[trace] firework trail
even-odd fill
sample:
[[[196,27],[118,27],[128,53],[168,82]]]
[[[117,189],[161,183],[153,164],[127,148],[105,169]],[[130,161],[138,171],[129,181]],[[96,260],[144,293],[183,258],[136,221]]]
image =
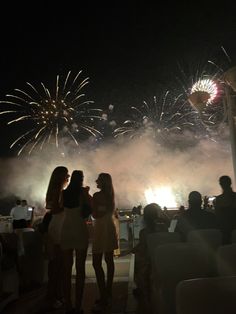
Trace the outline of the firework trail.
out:
[[[70,70],[64,80],[57,75],[55,89],[51,92],[42,82],[38,88],[27,82],[28,90],[14,89],[14,94],[10,94],[6,95],[6,100],[0,101],[1,104],[7,106],[7,110],[1,110],[0,114],[10,117],[7,125],[25,123],[27,130],[11,143],[10,148],[17,146],[19,156],[24,150],[28,150],[29,155],[37,146],[41,150],[46,144],[59,146],[59,142],[62,138],[69,137],[75,145],[79,145],[79,140],[87,138],[85,136],[99,137],[103,134],[94,126],[96,119],[101,119],[101,115],[102,110],[98,109],[94,109],[89,106],[95,102],[84,99],[85,94],[81,92],[85,86],[89,83],[89,78],[80,79],[82,71],[78,72],[74,77]]]

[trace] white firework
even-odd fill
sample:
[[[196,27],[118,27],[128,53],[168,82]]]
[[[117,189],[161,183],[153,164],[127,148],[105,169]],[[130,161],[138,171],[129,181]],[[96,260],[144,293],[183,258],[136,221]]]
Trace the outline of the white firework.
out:
[[[207,102],[207,104],[211,104],[216,98],[218,94],[218,89],[217,85],[213,80],[209,79],[201,79],[194,83],[191,89],[191,94],[198,91],[205,92],[209,94],[209,98]]]

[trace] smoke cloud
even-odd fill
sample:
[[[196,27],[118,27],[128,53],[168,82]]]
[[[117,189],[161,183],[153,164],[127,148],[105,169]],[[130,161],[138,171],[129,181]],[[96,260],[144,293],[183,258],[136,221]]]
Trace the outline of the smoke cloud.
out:
[[[1,160],[1,198],[11,195],[15,195],[26,200],[31,204],[39,204],[43,207],[47,187],[51,173],[56,166],[63,165],[68,167],[70,174],[75,169],[83,169],[85,178],[84,183],[90,187],[91,195],[97,190],[95,180],[100,172],[107,172],[112,175],[116,197],[116,204],[118,208],[131,208],[139,204],[145,205],[146,201],[144,191],[149,188],[155,187],[170,186],[175,194],[177,204],[185,204],[190,191],[197,190],[203,195],[216,195],[221,192],[218,182],[219,176],[228,175],[233,179],[233,168],[229,141],[214,142],[207,139],[199,141],[196,145],[182,149],[177,147],[170,149],[164,148],[148,137],[143,137],[132,141],[116,140],[102,144],[92,149],[89,143],[76,151],[72,151],[69,146],[65,144],[62,150],[50,150],[37,152],[29,156]]]

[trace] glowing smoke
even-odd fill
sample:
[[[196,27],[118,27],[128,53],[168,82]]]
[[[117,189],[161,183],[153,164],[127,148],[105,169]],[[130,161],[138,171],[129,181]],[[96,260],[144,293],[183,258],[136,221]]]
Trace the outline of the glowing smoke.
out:
[[[159,187],[149,188],[144,191],[147,203],[157,203],[161,206],[163,207],[165,206],[168,208],[175,208],[178,206],[176,200],[176,198],[170,186],[161,186]]]
[[[181,151],[177,148],[170,150],[165,149],[158,145],[151,138],[122,142],[103,143],[100,147],[92,148],[90,143],[79,152],[71,152],[69,146],[65,146],[62,155],[58,150],[43,152],[41,154],[1,161],[1,177],[3,181],[2,186],[1,198],[9,194],[13,194],[26,199],[32,204],[39,203],[44,205],[45,193],[52,170],[59,165],[66,165],[71,173],[75,169],[83,169],[85,177],[85,184],[91,187],[90,191],[92,195],[96,190],[95,180],[100,172],[109,172],[113,178],[116,195],[116,203],[118,208],[131,208],[138,204],[146,205],[145,190],[165,186],[169,186],[173,192],[177,205],[186,203],[188,193],[192,190],[197,190],[204,195],[213,195],[221,193],[218,181],[219,176],[226,174],[233,177],[231,154],[229,142],[214,142],[207,140],[203,140],[193,147]],[[163,207],[164,203],[160,200]]]

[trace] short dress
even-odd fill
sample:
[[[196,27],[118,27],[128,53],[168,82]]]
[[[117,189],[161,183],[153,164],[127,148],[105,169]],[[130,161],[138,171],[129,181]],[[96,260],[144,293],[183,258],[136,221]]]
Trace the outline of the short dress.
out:
[[[83,250],[88,248],[88,244],[89,238],[88,228],[86,222],[82,217],[81,212],[81,208],[79,207],[69,208],[65,207],[64,210],[65,218],[64,216],[64,221],[62,226],[61,235],[61,247],[63,250],[72,249]]]
[[[117,249],[118,249],[118,242],[116,229],[115,227],[113,213],[109,212],[103,216],[95,219],[94,225],[93,238],[92,252],[94,253],[98,253],[111,252]]]
[[[49,224],[48,231],[48,236],[51,241],[53,245],[59,245],[61,240],[61,233],[62,227],[64,220],[64,212],[62,211],[56,214],[52,214],[52,216],[51,220]]]

